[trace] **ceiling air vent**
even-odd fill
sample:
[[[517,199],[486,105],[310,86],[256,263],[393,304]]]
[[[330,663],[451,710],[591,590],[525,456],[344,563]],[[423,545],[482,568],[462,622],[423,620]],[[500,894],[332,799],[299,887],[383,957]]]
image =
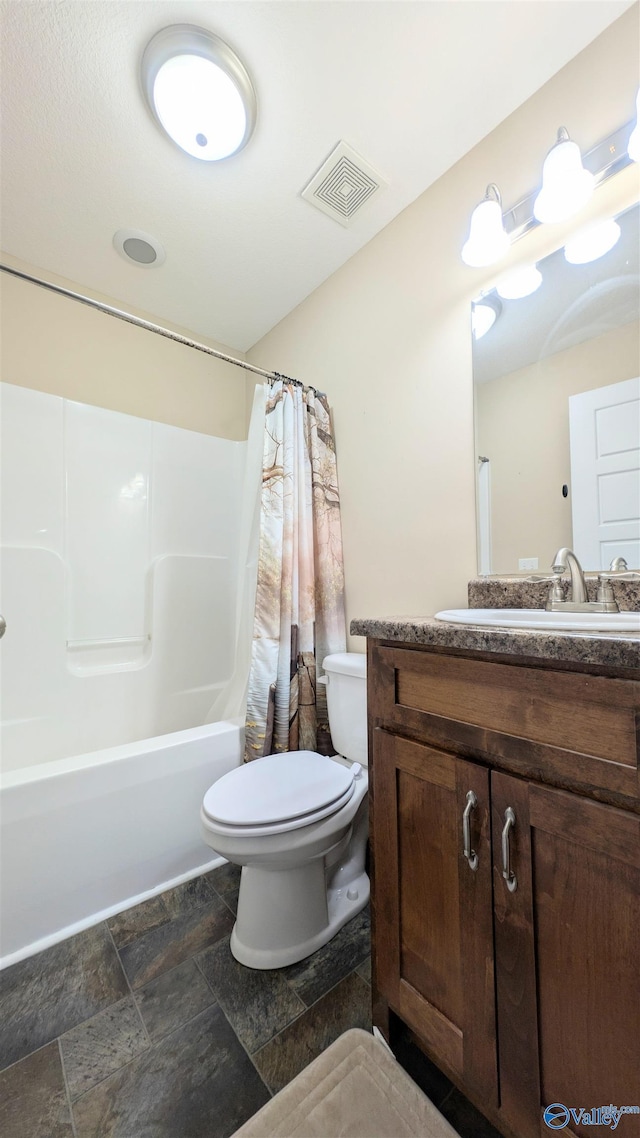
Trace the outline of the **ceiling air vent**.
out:
[[[345,227],[349,226],[367,202],[388,186],[380,174],[345,142],[340,142],[302,192],[302,197]]]

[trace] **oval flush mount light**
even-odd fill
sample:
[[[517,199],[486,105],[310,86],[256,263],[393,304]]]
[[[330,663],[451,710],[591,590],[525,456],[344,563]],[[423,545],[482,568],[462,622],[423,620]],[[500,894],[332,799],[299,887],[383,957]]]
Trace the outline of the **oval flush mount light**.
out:
[[[179,147],[192,156],[207,161],[218,161],[238,152],[246,145],[254,129],[256,118],[256,96],[248,72],[231,48],[218,37],[205,29],[189,25],[175,25],[163,29],[154,36],[145,49],[142,60],[142,85],[147,102],[157,122]]]

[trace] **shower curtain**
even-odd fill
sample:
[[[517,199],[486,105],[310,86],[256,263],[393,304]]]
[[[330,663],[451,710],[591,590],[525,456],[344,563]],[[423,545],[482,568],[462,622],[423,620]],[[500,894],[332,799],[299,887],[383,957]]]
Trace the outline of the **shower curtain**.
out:
[[[245,762],[275,752],[304,749],[332,754],[324,685],[317,685],[317,671],[328,654],[346,650],[346,634],[342,545],[336,458],[330,411],[326,396],[281,377],[270,385],[266,398],[257,586],[246,718]]]
[[[251,661],[252,632],[256,590],[259,537],[264,424],[268,385],[259,382],[255,387],[248,436],[246,461],[241,502],[242,506],[238,548],[238,584],[235,619],[235,643],[233,671],[229,680],[217,696],[204,722],[216,722],[222,720],[244,719],[246,713],[248,680]]]

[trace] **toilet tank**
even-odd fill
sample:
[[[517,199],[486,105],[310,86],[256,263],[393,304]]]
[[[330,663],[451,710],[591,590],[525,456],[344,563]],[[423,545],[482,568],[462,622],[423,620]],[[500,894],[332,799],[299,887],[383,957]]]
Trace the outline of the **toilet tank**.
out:
[[[368,765],[367,746],[366,655],[361,653],[347,653],[332,654],[324,658],[323,666],[327,679],[327,699],[329,722],[333,745],[337,754],[366,766]]]

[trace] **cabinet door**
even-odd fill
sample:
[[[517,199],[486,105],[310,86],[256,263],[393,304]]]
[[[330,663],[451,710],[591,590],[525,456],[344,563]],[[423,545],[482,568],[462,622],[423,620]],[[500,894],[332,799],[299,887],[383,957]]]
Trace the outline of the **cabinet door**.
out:
[[[585,1114],[583,1123],[570,1113],[566,1128],[556,1132],[586,1138],[595,1133],[596,1117],[585,1112],[605,1105],[640,1106],[640,817],[572,794],[528,783],[494,772],[491,776],[493,819],[496,967],[500,1068],[501,1112],[521,1138],[538,1138],[551,1132],[541,1115],[552,1102]],[[508,835],[509,854],[516,887],[512,892],[503,876],[502,841],[507,808],[512,808],[514,820]],[[625,1138],[640,1137],[640,1114],[623,1115],[616,1130]]]
[[[478,765],[378,729],[374,732],[373,763],[375,890],[375,984],[391,1008],[418,1034],[433,1060],[493,1105],[497,1100],[489,794],[489,771]],[[469,792],[476,796],[468,810],[470,858],[463,855],[463,818]]]

